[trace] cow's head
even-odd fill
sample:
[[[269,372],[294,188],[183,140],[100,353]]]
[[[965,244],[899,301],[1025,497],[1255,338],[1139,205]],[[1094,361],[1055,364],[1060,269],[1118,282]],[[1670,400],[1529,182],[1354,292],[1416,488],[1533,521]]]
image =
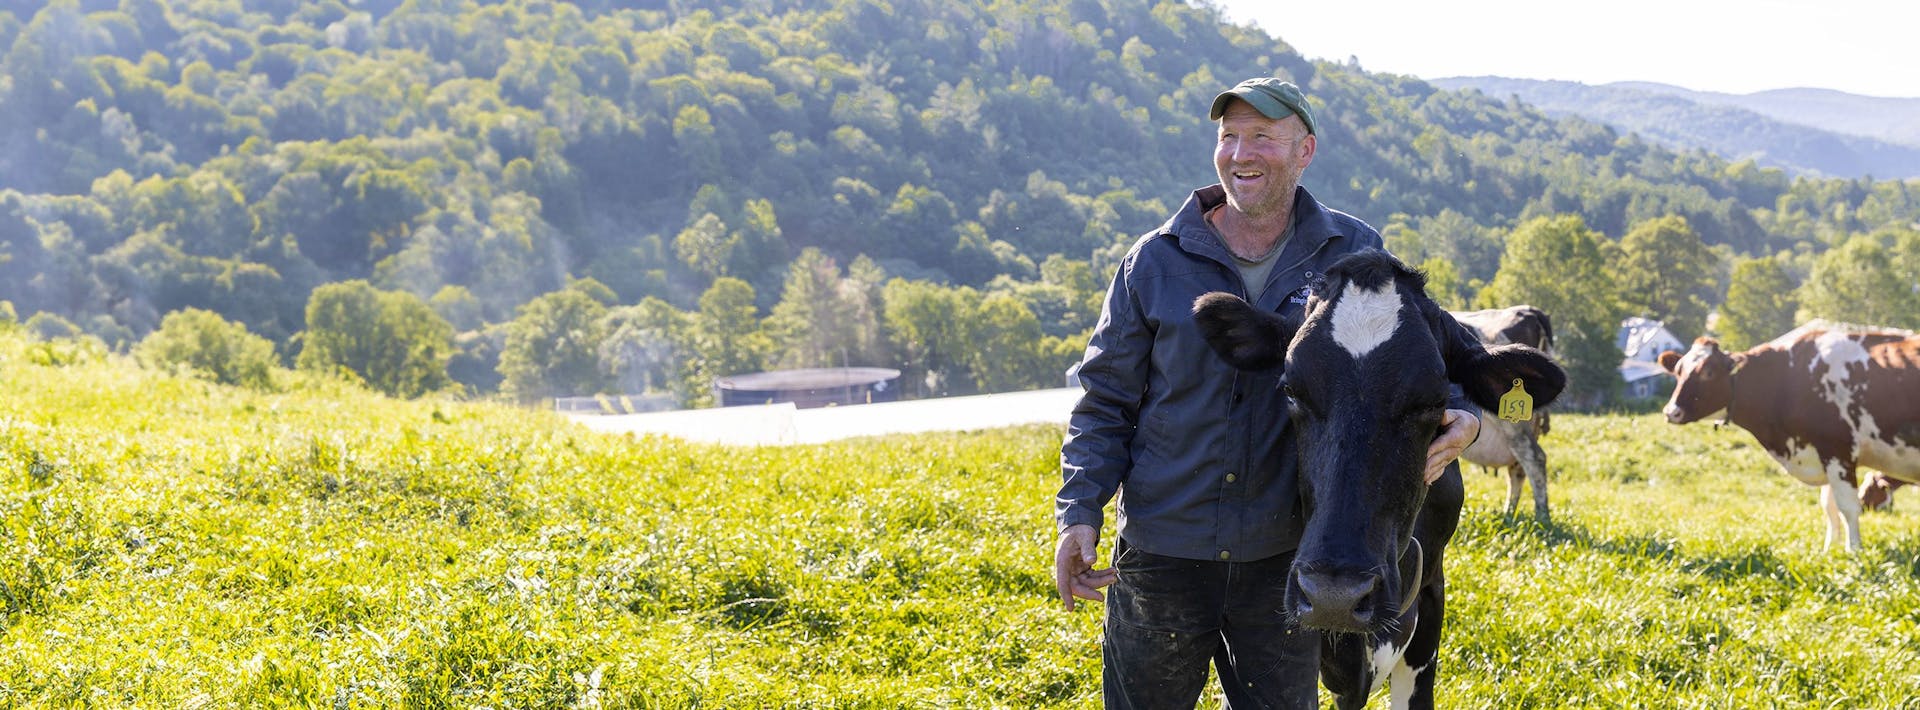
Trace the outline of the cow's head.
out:
[[[1683,424],[1698,420],[1728,407],[1733,397],[1732,378],[1743,356],[1725,353],[1713,338],[1697,338],[1690,350],[1683,356],[1671,350],[1661,353],[1658,359],[1659,364],[1679,380],[1663,412],[1670,423]]]
[[[1877,472],[1863,471],[1860,474],[1861,483],[1858,487],[1858,497],[1863,509],[1888,511],[1892,510],[1894,490],[1907,484],[1906,482],[1890,478]]]
[[[1538,407],[1547,406],[1564,388],[1565,374],[1549,357],[1526,345],[1484,346],[1424,293],[1424,278],[1384,252],[1369,250],[1341,259],[1325,273],[1325,282],[1295,321],[1256,309],[1229,293],[1208,293],[1195,301],[1195,317],[1213,349],[1236,368],[1258,370],[1285,363],[1284,383],[1302,458],[1301,493],[1307,515],[1306,528],[1288,582],[1288,608],[1304,626],[1334,631],[1384,633],[1414,595],[1422,552],[1409,542],[1427,488],[1423,478],[1426,450],[1439,429],[1451,382],[1460,384],[1469,397],[1488,411],[1498,411],[1500,398],[1520,379]]]

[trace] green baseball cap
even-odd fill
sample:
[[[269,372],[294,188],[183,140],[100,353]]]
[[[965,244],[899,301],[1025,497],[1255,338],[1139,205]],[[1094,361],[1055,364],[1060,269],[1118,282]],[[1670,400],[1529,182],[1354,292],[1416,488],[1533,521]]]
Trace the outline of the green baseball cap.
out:
[[[1245,101],[1268,118],[1280,120],[1291,114],[1298,115],[1310,134],[1316,134],[1316,124],[1303,93],[1295,84],[1272,77],[1247,79],[1217,96],[1211,104],[1210,118],[1217,121],[1222,117],[1229,101],[1235,97]]]

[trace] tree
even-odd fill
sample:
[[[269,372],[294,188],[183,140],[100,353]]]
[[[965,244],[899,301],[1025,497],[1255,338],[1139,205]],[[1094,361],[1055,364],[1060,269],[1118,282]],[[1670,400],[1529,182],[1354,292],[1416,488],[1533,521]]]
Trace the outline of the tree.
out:
[[[773,204],[766,199],[751,199],[742,205],[737,229],[732,232],[731,238],[738,246],[732,251],[729,273],[755,279],[762,274],[776,273],[781,261],[788,254]]]
[[[519,308],[516,317],[509,324],[499,366],[505,391],[528,403],[544,398],[567,395],[589,395],[603,392],[610,380],[601,368],[599,350],[605,338],[607,307],[587,290],[576,285],[538,297]]]
[[[464,332],[474,330],[484,325],[479,301],[466,286],[446,285],[436,291],[428,302],[433,309],[459,331]]]
[[[152,225],[188,254],[209,256],[229,256],[240,253],[249,243],[255,228],[254,221],[238,188],[222,176],[207,170],[179,178],[150,177],[136,185],[133,218],[143,224]]]
[[[718,278],[729,274],[734,251],[739,247],[740,239],[737,234],[729,234],[726,225],[718,216],[708,213],[695,220],[675,238],[673,243],[676,255],[692,270],[709,278]]]
[[[1454,264],[1444,256],[1431,256],[1421,263],[1418,268],[1426,276],[1428,294],[1437,303],[1447,309],[1464,309],[1469,301],[1465,294],[1465,284],[1461,283],[1460,275]]]
[[[691,355],[692,317],[656,297],[646,297],[639,304],[610,310],[605,320],[606,335],[599,349],[601,368],[611,379],[616,389],[622,393],[671,391],[683,406],[692,406],[690,399],[711,388],[697,384],[696,358]]]
[[[966,382],[966,355],[970,350],[964,325],[970,302],[978,298],[970,288],[947,288],[935,283],[894,278],[884,288],[884,318],[890,343],[899,356],[904,382],[917,397],[944,396],[953,384]]]
[[[1069,295],[1070,310],[1062,316],[1062,322],[1049,325],[1043,317],[1042,326],[1063,335],[1070,333],[1084,333],[1093,327],[1103,307],[1106,286],[1095,273],[1089,261],[1070,259],[1056,253],[1048,257],[1041,265],[1041,282],[1065,289]]]
[[[1501,244],[1491,235],[1490,230],[1451,208],[1446,208],[1437,215],[1420,218],[1417,228],[1438,256],[1443,256],[1458,269],[1463,285],[1478,281],[1484,283],[1492,278],[1497,270],[1501,255]]]
[[[849,361],[870,364],[892,363],[893,356],[886,341],[881,324],[884,305],[884,288],[888,272],[877,263],[863,254],[855,258],[849,265],[841,286],[842,299],[850,310],[849,317],[856,324],[855,341],[849,350]]]
[[[1770,339],[1793,328],[1799,303],[1795,295],[1795,285],[1777,259],[1763,257],[1738,260],[1734,265],[1726,298],[1719,311],[1716,327],[1721,342],[1729,349],[1742,350]]]
[[[1045,368],[1046,345],[1039,321],[1027,307],[1011,295],[998,294],[985,297],[971,312],[965,327],[971,347],[965,354],[973,385],[980,391],[991,393],[1029,389],[1037,385]]]
[[[1800,291],[1801,303],[1811,317],[1870,325],[1912,329],[1920,327],[1920,232],[1901,228],[1888,228],[1870,235],[1856,235],[1820,256]]]
[[[362,279],[320,286],[310,297],[306,311],[306,328],[297,365],[300,369],[328,373],[348,373],[371,388],[394,397],[414,397],[443,389],[452,383],[446,368],[454,349],[452,326],[418,297],[408,292],[378,290]]]
[[[448,374],[453,381],[473,392],[498,392],[503,379],[499,372],[500,354],[504,348],[508,323],[486,325],[480,328],[461,332],[455,338],[455,351],[448,361]]]
[[[1583,219],[1575,215],[1533,218],[1517,227],[1506,239],[1507,249],[1494,280],[1479,295],[1477,305],[1483,309],[1528,304],[1544,309],[1555,323],[1557,355],[1569,373],[1569,401],[1597,406],[1618,384],[1617,369],[1623,354],[1613,345],[1625,313],[1618,301],[1617,287],[1603,255],[1606,237],[1587,228]]]
[[[711,394],[711,383],[714,378],[765,370],[775,348],[774,342],[762,328],[755,304],[755,293],[751,285],[739,279],[722,277],[702,295],[692,325],[692,354],[696,367],[700,392],[693,394],[694,402],[704,403]]]
[[[951,247],[953,225],[959,221],[957,208],[952,201],[938,191],[908,183],[899,186],[892,203],[886,210],[879,225],[879,230],[892,236],[892,241],[880,255],[922,260],[942,254]]]
[[[271,373],[276,363],[272,342],[249,332],[244,325],[231,322],[210,311],[188,308],[168,314],[162,321],[160,327],[141,341],[136,351],[138,358],[147,365],[168,368],[178,368],[219,383],[264,390],[272,387]]]
[[[1712,291],[1716,258],[1681,216],[1671,215],[1639,223],[1622,238],[1620,246],[1624,259],[1614,273],[1618,275],[1622,297],[1631,312],[1663,321],[1667,329],[1686,342],[1703,333],[1708,307],[1705,296]]]
[[[868,362],[853,362],[854,356],[864,356],[879,339],[878,312],[867,300],[869,291],[864,286],[843,279],[836,262],[817,249],[807,248],[791,263],[780,302],[774,306],[768,328],[779,350],[778,363],[783,367],[824,367],[875,364]]]

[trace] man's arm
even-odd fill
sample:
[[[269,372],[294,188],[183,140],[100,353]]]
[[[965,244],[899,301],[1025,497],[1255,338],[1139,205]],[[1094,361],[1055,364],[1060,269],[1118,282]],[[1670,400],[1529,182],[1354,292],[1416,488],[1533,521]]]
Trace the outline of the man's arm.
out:
[[[1447,465],[1455,460],[1477,439],[1481,425],[1478,406],[1466,397],[1463,388],[1456,384],[1449,387],[1449,401],[1442,420],[1442,429],[1430,445],[1425,474],[1426,481],[1431,484],[1443,474]],[[1454,325],[1454,332],[1449,334],[1455,342],[1447,346],[1451,350],[1465,350],[1484,347],[1476,333],[1449,316],[1445,319]]]
[[[1153,334],[1146,324],[1126,278],[1132,263],[1131,256],[1116,272],[1078,373],[1085,391],[1071,414],[1061,452],[1062,485],[1056,497],[1056,521],[1059,537],[1056,552],[1056,584],[1064,604],[1072,610],[1075,598],[1100,600],[1099,588],[1113,582],[1112,570],[1092,571],[1105,507],[1118,490],[1121,481],[1131,466],[1131,444],[1139,417],[1139,406],[1145,392]]]
[[[1131,447],[1147,385],[1153,335],[1126,278],[1132,263],[1131,255],[1117,272],[1109,288],[1099,321],[1093,330],[1078,374],[1085,391],[1071,413],[1061,452],[1062,485],[1056,499],[1057,531],[1076,525],[1086,525],[1097,530],[1102,526],[1104,505],[1111,500],[1132,464]]]

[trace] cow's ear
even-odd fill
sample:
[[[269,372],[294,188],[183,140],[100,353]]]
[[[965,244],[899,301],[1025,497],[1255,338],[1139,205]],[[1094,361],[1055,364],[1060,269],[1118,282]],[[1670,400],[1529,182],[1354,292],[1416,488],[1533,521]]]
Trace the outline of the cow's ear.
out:
[[[1209,346],[1229,364],[1241,370],[1264,370],[1283,364],[1287,346],[1299,325],[1274,314],[1256,308],[1237,296],[1226,292],[1211,292],[1196,298],[1193,308],[1194,318]]]
[[[1498,411],[1501,398],[1512,389],[1514,380],[1521,381],[1535,408],[1544,408],[1553,402],[1566,387],[1566,372],[1549,356],[1529,346],[1518,344],[1509,344],[1487,348],[1476,353],[1469,353],[1466,359],[1449,367],[1449,378],[1461,385],[1469,399],[1488,411]]]
[[[1670,350],[1665,350],[1658,355],[1657,361],[1660,366],[1668,372],[1672,374],[1678,375],[1677,368],[1677,363],[1681,359],[1681,355],[1678,351]]]

